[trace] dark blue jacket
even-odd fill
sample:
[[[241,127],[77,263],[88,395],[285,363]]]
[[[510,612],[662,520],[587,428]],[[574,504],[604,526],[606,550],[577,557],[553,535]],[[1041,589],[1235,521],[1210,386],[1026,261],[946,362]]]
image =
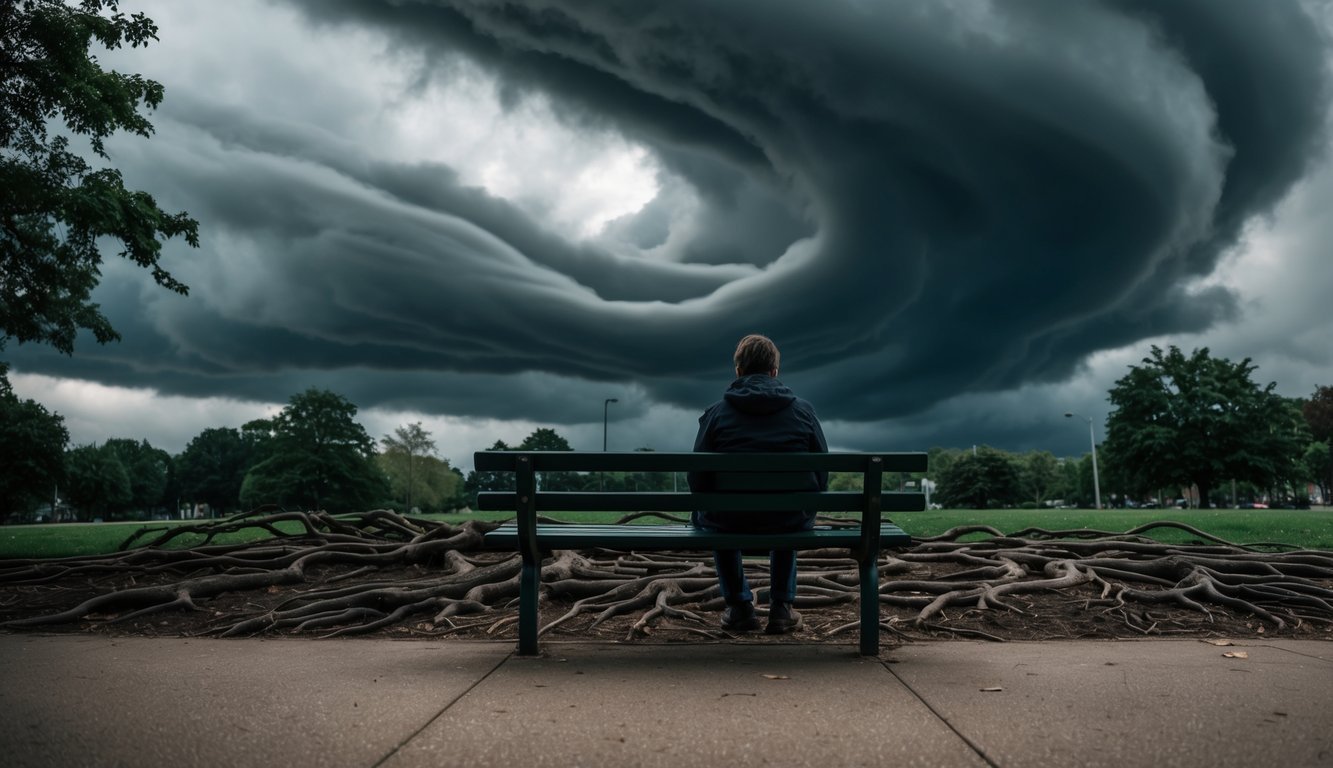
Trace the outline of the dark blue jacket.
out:
[[[741,377],[732,382],[721,400],[711,406],[701,415],[694,450],[698,452],[828,452],[827,444],[817,417],[811,404],[798,397],[776,378],[765,374],[754,374]],[[740,513],[694,512],[692,522],[701,527],[754,531],[798,529],[808,527],[813,521],[814,513]],[[827,489],[827,473],[809,473],[808,482],[795,482],[792,490],[822,491]],[[689,473],[689,484],[692,491],[699,492],[714,490],[712,473]]]

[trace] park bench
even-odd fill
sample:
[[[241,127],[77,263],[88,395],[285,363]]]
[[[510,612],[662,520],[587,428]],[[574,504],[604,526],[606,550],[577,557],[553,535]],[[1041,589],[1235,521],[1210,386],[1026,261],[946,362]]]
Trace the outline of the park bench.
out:
[[[474,455],[477,472],[513,472],[514,491],[479,493],[478,506],[480,510],[516,512],[516,521],[484,534],[487,547],[519,551],[521,557],[518,653],[528,655],[538,653],[538,597],[542,558],[553,551],[593,548],[634,551],[738,549],[752,551],[846,548],[857,562],[860,581],[860,652],[865,655],[877,655],[879,634],[878,555],[884,547],[907,546],[911,537],[891,522],[881,521],[881,512],[924,510],[923,494],[911,492],[881,492],[881,478],[885,472],[925,472],[928,458],[924,453],[663,453],[481,451]],[[689,525],[573,524],[538,522],[538,515],[560,511],[688,513],[692,511],[776,511],[859,512],[858,525],[847,527],[816,526],[815,530],[783,533],[725,533],[695,529]],[[547,472],[714,472],[716,492],[556,492],[540,489],[537,475]],[[862,475],[863,491],[791,492],[793,480],[813,471],[850,472]]]

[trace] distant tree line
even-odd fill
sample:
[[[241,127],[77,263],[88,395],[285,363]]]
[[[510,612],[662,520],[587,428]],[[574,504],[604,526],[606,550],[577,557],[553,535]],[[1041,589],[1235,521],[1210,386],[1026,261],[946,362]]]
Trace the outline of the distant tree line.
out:
[[[338,394],[313,388],[292,397],[286,407],[272,418],[252,421],[238,428],[205,428],[176,457],[144,440],[111,439],[99,445],[67,447],[68,435],[61,417],[31,400],[20,400],[0,374],[0,518],[26,522],[39,519],[92,520],[167,518],[199,514],[218,516],[265,506],[345,512],[377,508],[423,512],[448,512],[467,505],[462,473],[436,454],[434,443],[419,423],[402,426],[376,443],[355,420],[356,406]]]
[[[462,472],[436,453],[435,441],[419,423],[403,425],[376,442],[355,419],[357,407],[337,393],[313,388],[293,396],[279,414],[240,426],[204,429],[175,457],[143,440],[113,438],[101,444],[69,447],[63,419],[34,401],[17,397],[0,367],[0,518],[21,521],[56,518],[81,520],[171,517],[203,511],[214,516],[266,506],[346,512],[379,507],[411,512],[445,512],[474,506],[477,492],[512,489],[512,478],[492,472]],[[1155,348],[1108,392],[1113,405],[1098,452],[1098,476],[1103,506],[1186,504],[1223,507],[1259,501],[1280,505],[1307,505],[1311,485],[1327,504],[1333,484],[1333,387],[1319,386],[1310,398],[1284,398],[1250,380],[1254,365],[1211,357],[1206,348],[1187,355],[1176,348]],[[928,474],[884,476],[886,490],[926,489],[933,503],[950,508],[1089,506],[1095,504],[1092,455],[1060,458],[1045,450],[1015,453],[981,445],[971,449],[931,448]],[[684,475],[665,473],[594,473],[550,472],[538,478],[550,490],[686,490]],[[552,428],[541,427],[511,448],[519,450],[572,450],[569,442]],[[831,488],[857,489],[860,475],[833,475]],[[489,450],[508,450],[512,447],[499,440]]]
[[[1310,398],[1286,398],[1275,394],[1273,382],[1261,387],[1250,376],[1256,369],[1249,359],[1236,362],[1212,357],[1206,347],[1187,355],[1174,345],[1164,350],[1153,345],[1149,354],[1108,392],[1113,407],[1105,428],[1105,441],[1098,446],[1098,476],[1103,506],[1182,503],[1198,507],[1225,507],[1260,502],[1284,506],[1309,506],[1311,485],[1327,504],[1333,484],[1333,387],[1319,386]],[[1076,459],[1058,459],[1040,450],[1019,455],[984,447],[971,451],[932,451],[931,473],[937,485],[933,500],[947,507],[1041,506],[1056,503],[1087,507],[1095,503],[1092,454]]]

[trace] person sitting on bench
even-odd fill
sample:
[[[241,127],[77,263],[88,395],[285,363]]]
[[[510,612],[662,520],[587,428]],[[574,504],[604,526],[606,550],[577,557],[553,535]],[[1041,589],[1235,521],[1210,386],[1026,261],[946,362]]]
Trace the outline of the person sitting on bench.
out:
[[[699,452],[828,452],[827,444],[813,407],[778,380],[780,354],[774,342],[762,335],[748,335],[741,339],[734,353],[735,378],[722,397],[700,416],[694,451]],[[746,632],[759,629],[751,590],[743,570],[741,550],[718,550],[714,555],[721,593],[727,605],[720,624],[725,631]],[[690,518],[694,527],[719,531],[772,532],[807,530],[813,527],[814,512],[767,513],[695,511]],[[800,626],[801,617],[792,607],[796,590],[796,558],[794,550],[770,551],[770,589],[769,616],[765,631],[769,634],[785,634]],[[807,479],[795,478],[791,491],[827,491],[827,472],[810,472]],[[711,473],[690,473],[688,480],[691,492],[715,491],[717,478]]]

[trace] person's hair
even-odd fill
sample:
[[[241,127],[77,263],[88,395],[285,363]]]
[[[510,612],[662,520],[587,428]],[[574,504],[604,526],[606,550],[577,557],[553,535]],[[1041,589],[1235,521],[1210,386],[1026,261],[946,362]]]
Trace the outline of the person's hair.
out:
[[[750,334],[741,339],[736,348],[734,355],[734,364],[741,376],[761,373],[771,373],[779,368],[780,354],[775,344],[768,338],[762,335]]]

